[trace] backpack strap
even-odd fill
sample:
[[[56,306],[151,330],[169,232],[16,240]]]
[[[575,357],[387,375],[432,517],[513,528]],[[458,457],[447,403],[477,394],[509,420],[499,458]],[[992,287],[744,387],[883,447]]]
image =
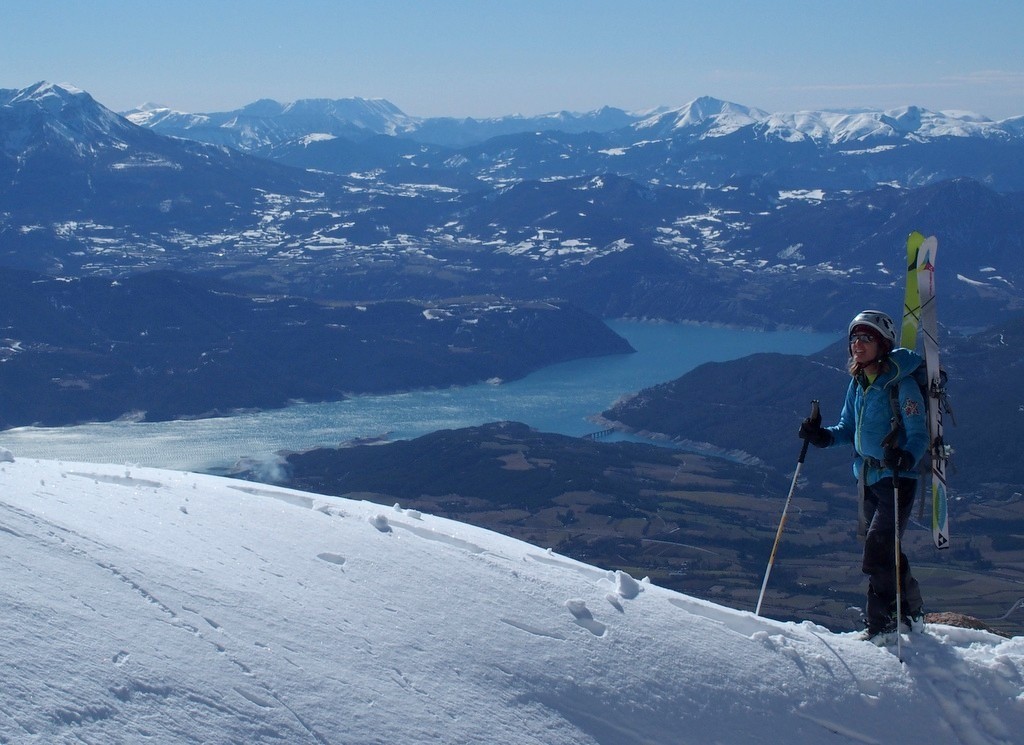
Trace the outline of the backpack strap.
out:
[[[899,381],[893,381],[893,384],[889,385],[890,397],[890,401],[894,419],[894,421],[899,421],[902,427],[903,422],[901,408],[899,402]]]
[[[931,470],[931,447],[929,446],[917,465],[921,495],[919,502],[919,519],[923,519],[924,514],[925,492],[925,486],[927,482],[927,475]],[[901,428],[903,425],[902,410],[899,403],[899,381],[894,385],[890,386],[890,401],[894,419],[900,423]],[[945,372],[941,371],[942,388],[940,392],[942,406],[946,407],[945,387]],[[928,391],[922,391],[925,401],[925,407],[930,406],[927,399]]]

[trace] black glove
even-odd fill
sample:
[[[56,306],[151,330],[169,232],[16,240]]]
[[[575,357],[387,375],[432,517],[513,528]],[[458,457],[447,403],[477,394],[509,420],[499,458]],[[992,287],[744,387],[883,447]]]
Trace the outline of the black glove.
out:
[[[883,465],[888,469],[905,473],[911,471],[915,464],[915,460],[911,453],[894,446],[885,446],[883,453]]]
[[[832,433],[821,427],[821,419],[808,417],[802,423],[799,430],[799,437],[806,440],[811,444],[819,448],[824,448],[830,446],[833,442],[833,437]]]

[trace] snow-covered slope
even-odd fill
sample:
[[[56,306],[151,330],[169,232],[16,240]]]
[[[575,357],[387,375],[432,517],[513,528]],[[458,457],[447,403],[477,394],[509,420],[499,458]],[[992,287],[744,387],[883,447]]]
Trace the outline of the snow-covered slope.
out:
[[[126,118],[137,125],[169,135],[195,139],[216,144],[230,144],[251,150],[314,134],[341,135],[360,138],[374,134],[395,135],[415,126],[417,120],[407,116],[394,105],[383,99],[346,98],[342,99],[303,99],[285,105],[265,98],[236,111],[198,114],[177,111],[153,104],[147,104],[124,113]]]
[[[811,111],[773,114],[764,119],[764,130],[768,135],[791,141],[803,138],[835,144],[876,140],[899,140],[920,141],[945,137],[1009,139],[1014,133],[1010,121],[996,122],[971,112],[959,111],[933,112],[914,105],[891,110]]]
[[[763,743],[1012,743],[1024,728],[1024,642],[940,625],[905,641],[903,664],[890,652],[810,624],[779,623],[674,593],[624,575],[611,573],[487,531],[402,509],[181,472],[132,467],[28,460],[0,451],[0,548],[3,684],[0,688],[0,743],[200,743]]]
[[[154,139],[148,136],[140,137],[142,130],[98,103],[86,92],[69,85],[41,82],[22,90],[0,90],[0,153],[18,156],[39,147],[43,142],[59,142],[69,149],[111,148],[126,149],[132,144]]]
[[[716,137],[726,135],[764,120],[769,115],[763,111],[709,97],[701,97],[679,108],[657,113],[634,124],[632,128],[647,137],[668,137],[689,131],[695,136]]]
[[[889,141],[904,140],[914,142],[947,137],[998,139],[1003,140],[1019,137],[1019,126],[1013,119],[997,122],[972,112],[962,111],[935,112],[916,106],[907,106],[889,110],[865,109],[829,110],[769,113],[739,104],[703,96],[677,109],[645,118],[633,125],[633,129],[646,136],[670,136],[681,133],[704,138],[727,135],[749,127],[767,138],[791,142],[807,140],[829,145],[882,140]]]

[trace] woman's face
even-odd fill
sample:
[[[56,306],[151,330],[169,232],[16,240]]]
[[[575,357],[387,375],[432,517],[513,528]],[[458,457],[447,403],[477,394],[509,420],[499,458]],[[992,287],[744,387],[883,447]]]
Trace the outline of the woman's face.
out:
[[[874,334],[867,332],[863,332],[855,331],[850,338],[850,352],[855,362],[861,365],[868,365],[876,360],[878,355],[878,341]]]

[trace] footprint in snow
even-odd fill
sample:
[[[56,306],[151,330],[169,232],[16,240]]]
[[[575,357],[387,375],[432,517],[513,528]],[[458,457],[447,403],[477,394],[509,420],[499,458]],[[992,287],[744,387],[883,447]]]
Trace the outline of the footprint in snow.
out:
[[[346,559],[341,555],[329,552],[325,552],[317,555],[317,558],[326,562],[340,566],[342,566],[346,563]]]
[[[589,631],[596,636],[600,637],[604,635],[606,631],[606,625],[596,620],[593,616],[591,612],[586,606],[585,601],[576,599],[578,600],[568,600],[564,603],[573,616],[576,623]]]

